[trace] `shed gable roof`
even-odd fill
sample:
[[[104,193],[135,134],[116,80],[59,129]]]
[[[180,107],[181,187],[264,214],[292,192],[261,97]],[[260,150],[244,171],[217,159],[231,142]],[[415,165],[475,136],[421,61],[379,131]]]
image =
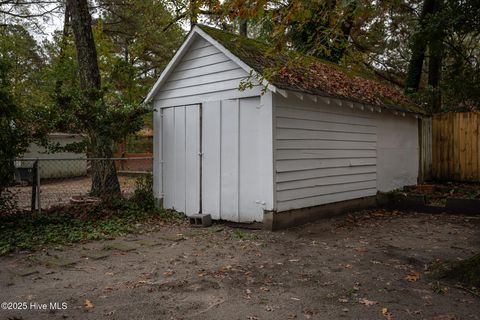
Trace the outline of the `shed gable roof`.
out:
[[[316,58],[295,53],[290,56],[283,54],[272,54],[270,48],[265,44],[261,42],[214,28],[202,25],[196,25],[192,30],[184,43],[167,66],[145,100],[147,102],[151,101],[156,94],[159,88],[188,48],[194,35],[200,35],[215,46],[248,73],[254,72],[261,75],[269,74],[268,81],[263,80],[264,85],[268,86],[271,91],[278,89],[295,91],[313,95],[332,97],[404,112],[423,113],[423,110],[413,103],[399,90],[389,85],[356,74],[349,70]]]

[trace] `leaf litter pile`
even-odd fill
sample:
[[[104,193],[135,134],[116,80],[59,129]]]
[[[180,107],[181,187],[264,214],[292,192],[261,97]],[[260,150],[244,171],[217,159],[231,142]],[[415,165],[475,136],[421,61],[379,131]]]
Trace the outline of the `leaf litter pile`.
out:
[[[66,246],[54,246],[32,253],[14,253],[0,258],[0,298],[4,301],[66,302],[69,309],[49,311],[1,311],[4,318],[38,319],[285,319],[479,319],[480,301],[477,289],[435,276],[433,266],[445,261],[457,261],[468,258],[480,250],[480,219],[476,217],[433,215],[395,211],[374,210],[358,212],[332,219],[326,219],[290,230],[275,232],[235,228],[220,223],[208,228],[191,228],[187,225],[166,225],[151,232],[99,241],[92,241]]]

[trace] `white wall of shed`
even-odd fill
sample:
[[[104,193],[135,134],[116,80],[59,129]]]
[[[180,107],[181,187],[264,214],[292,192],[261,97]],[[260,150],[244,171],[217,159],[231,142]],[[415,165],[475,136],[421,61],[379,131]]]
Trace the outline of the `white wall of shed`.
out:
[[[395,115],[385,110],[376,116],[378,133],[377,148],[377,187],[379,191],[386,192],[408,185],[413,185],[417,183],[419,168],[419,156],[418,119],[410,115]]]
[[[351,108],[352,104],[339,105],[333,101],[328,105],[325,99],[312,100],[307,97],[289,93],[287,97],[277,94],[273,95],[273,105],[275,134],[274,147],[276,211],[281,211],[324,204],[375,195],[377,191],[388,191],[407,185],[416,183],[418,172],[418,138],[417,119],[411,116],[395,115],[386,110],[380,113]]]
[[[246,79],[249,75],[246,71],[233,61],[217,48],[201,36],[197,34],[192,43],[167,77],[154,98],[155,104],[161,107],[167,107],[191,104],[202,102],[212,101],[253,96],[259,96],[262,88],[255,79],[252,79],[253,88],[242,91],[238,90],[241,81]]]

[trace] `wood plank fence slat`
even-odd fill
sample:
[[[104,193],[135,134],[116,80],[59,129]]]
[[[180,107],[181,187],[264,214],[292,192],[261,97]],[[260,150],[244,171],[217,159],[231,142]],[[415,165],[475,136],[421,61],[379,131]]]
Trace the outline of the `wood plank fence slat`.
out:
[[[480,112],[470,112],[466,113],[452,113],[435,115],[431,119],[424,119],[421,132],[422,149],[421,153],[423,177],[429,177],[435,180],[466,181],[480,181]],[[427,143],[430,138],[431,144]]]

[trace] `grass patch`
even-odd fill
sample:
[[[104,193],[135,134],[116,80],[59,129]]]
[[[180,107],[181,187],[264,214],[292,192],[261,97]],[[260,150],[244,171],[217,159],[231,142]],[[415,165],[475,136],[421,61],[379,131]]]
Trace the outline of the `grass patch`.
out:
[[[147,209],[135,202],[121,199],[116,199],[107,204],[103,204],[90,207],[69,207],[57,208],[41,214],[33,214],[28,212],[5,216],[0,218],[0,255],[19,250],[33,250],[38,247],[49,244],[67,244],[87,240],[94,240],[105,239],[126,234],[139,232],[142,228],[141,224],[153,225],[157,222],[177,223],[184,219],[182,215],[173,211],[151,208]]]
[[[233,230],[233,238],[240,240],[254,240],[258,239],[258,236],[252,233],[247,232],[240,229],[237,229]]]
[[[478,290],[480,287],[480,254],[477,254],[467,259],[459,262],[445,262],[435,261],[429,266],[429,270],[433,277],[437,278],[455,280],[468,288],[472,288],[478,295]]]

